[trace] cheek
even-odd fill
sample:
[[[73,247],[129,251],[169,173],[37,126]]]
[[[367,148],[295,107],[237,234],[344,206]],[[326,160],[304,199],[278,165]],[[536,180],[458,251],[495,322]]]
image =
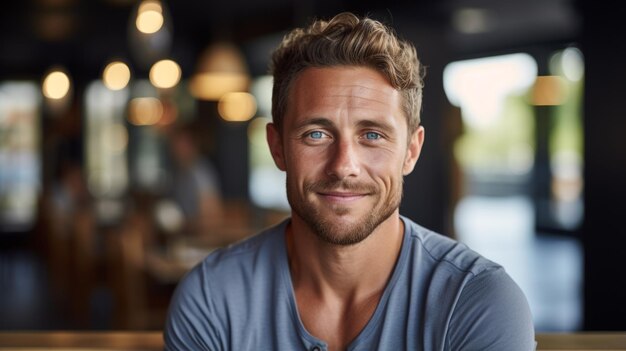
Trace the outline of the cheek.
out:
[[[399,150],[382,148],[380,149],[367,150],[361,157],[364,164],[373,169],[386,173],[392,174],[395,172],[401,172],[403,167],[404,161],[403,157],[405,154],[404,150]]]
[[[388,190],[395,186],[394,182],[401,181],[402,175],[403,161],[397,157],[395,153],[384,153],[371,153],[366,159],[366,166],[371,177],[378,182]]]
[[[293,148],[286,158],[286,169],[294,181],[301,182],[303,178],[306,178],[316,174],[317,170],[323,168],[323,157],[321,152],[311,152],[308,150]]]
[[[299,144],[287,146],[289,153],[287,157],[289,161],[293,166],[292,168],[299,169],[314,169],[317,167],[323,167],[324,163],[331,159],[331,154],[329,148],[319,147],[306,147]]]

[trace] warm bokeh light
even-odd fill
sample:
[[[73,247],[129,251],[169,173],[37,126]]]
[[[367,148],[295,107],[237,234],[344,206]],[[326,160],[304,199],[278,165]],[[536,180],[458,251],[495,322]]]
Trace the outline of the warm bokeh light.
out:
[[[237,92],[233,93],[227,93],[221,98],[218,104],[218,112],[223,119],[227,121],[246,121],[252,118],[256,112],[256,102],[254,96],[248,93],[242,92]]]
[[[45,97],[52,99],[61,99],[65,97],[68,93],[70,89],[70,80],[67,74],[63,72],[57,70],[48,74],[44,80],[42,89]]]
[[[563,78],[559,76],[540,76],[536,79],[532,95],[532,103],[537,106],[553,106],[562,104],[567,95],[567,86]]]
[[[109,64],[104,69],[102,78],[104,83],[106,87],[112,90],[120,90],[126,87],[130,80],[130,69],[126,64],[122,62],[117,61]]]
[[[171,124],[177,120],[179,116],[179,110],[178,103],[171,99],[163,98],[159,100],[162,107],[162,111],[161,116],[158,120],[156,124],[162,127]]]
[[[190,86],[190,91],[193,96],[199,99],[211,101],[217,101],[225,94],[232,92],[241,91],[246,89],[249,83],[249,80],[247,75],[235,73],[206,73],[204,74],[197,74],[191,79]]]
[[[157,1],[152,1],[148,0],[150,1],[145,1],[140,4],[136,20],[136,26],[139,31],[146,34],[150,34],[154,33],[158,31],[162,28],[164,21],[161,4]]]
[[[157,32],[162,26],[164,21],[162,14],[155,11],[146,11],[141,13],[137,15],[136,25],[139,31],[143,33],[150,34]]]
[[[139,14],[149,11],[154,11],[160,13],[162,13],[162,7],[160,2],[155,0],[145,0],[144,2],[143,0],[139,6],[138,11]]]
[[[171,88],[177,85],[180,80],[181,76],[181,69],[179,65],[175,62],[171,60],[162,60],[157,62],[152,66],[150,70],[149,77],[151,82],[155,87],[164,89]]]
[[[161,101],[153,97],[141,97],[132,99],[129,103],[129,109],[128,118],[131,123],[135,125],[154,125],[162,118],[164,109]]]
[[[247,91],[250,80],[246,64],[245,59],[240,51],[235,45],[228,43],[215,43],[206,49],[202,54],[198,60],[196,71],[191,80],[189,88],[192,95],[198,99],[213,101],[218,101],[225,93]]]

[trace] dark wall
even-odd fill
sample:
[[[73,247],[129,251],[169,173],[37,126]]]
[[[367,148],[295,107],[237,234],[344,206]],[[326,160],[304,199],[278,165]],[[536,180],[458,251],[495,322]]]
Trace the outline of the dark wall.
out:
[[[447,235],[451,235],[449,226],[446,222],[448,212],[450,183],[448,166],[451,155],[451,144],[445,142],[445,132],[444,127],[448,103],[444,94],[442,77],[444,67],[449,61],[448,51],[445,44],[443,28],[435,26],[414,26],[410,28],[400,28],[406,39],[410,40],[415,44],[419,58],[426,70],[421,120],[425,130],[425,142],[421,154],[414,171],[409,175],[405,177],[404,196],[401,207],[401,213],[430,229]]]
[[[584,108],[585,120],[585,221],[583,227],[583,236],[585,260],[585,306],[584,329],[589,330],[626,330],[626,238],[626,226],[623,219],[626,212],[626,116],[625,112],[626,78],[626,45],[623,39],[624,30],[623,21],[626,16],[625,8],[616,3],[586,1],[581,6],[585,21],[582,39],[583,51],[585,56],[586,76]]]

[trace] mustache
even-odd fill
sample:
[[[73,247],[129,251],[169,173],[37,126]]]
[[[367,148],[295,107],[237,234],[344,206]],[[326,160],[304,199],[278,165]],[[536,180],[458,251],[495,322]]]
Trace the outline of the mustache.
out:
[[[316,192],[346,191],[360,193],[376,193],[377,189],[375,185],[364,183],[356,182],[345,180],[320,180],[315,182],[309,183],[304,185],[304,190],[307,192],[311,191]]]

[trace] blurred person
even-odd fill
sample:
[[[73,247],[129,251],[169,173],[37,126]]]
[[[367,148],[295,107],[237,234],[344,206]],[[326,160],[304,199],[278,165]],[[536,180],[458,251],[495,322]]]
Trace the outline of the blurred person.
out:
[[[170,194],[172,199],[179,207],[185,219],[185,225],[183,230],[184,234],[202,235],[212,231],[212,228],[218,227],[222,216],[222,201],[218,175],[212,164],[205,158],[201,154],[189,126],[174,127],[169,137],[171,151],[174,167]]]
[[[90,205],[90,198],[84,178],[83,174],[82,167],[78,161],[63,161],[60,170],[60,176],[52,186],[52,200],[54,205],[52,209],[55,211],[55,219],[59,221],[60,226],[59,230],[67,230],[76,212],[83,208]]]
[[[48,244],[51,258],[50,267],[56,293],[61,295],[62,300],[69,302],[72,314],[72,319],[78,323],[86,323],[89,319],[90,306],[93,290],[97,283],[97,256],[98,242],[96,220],[92,197],[89,192],[82,164],[79,160],[79,156],[70,156],[60,162],[59,177],[55,179],[51,187],[51,196],[47,210],[51,224],[51,230]],[[76,148],[70,141],[69,148]]]
[[[70,275],[72,263],[72,242],[78,223],[84,223],[90,208],[90,199],[84,179],[80,163],[75,160],[63,160],[60,165],[58,175],[51,183],[49,195],[44,197],[44,212],[49,229],[46,246],[50,260],[49,265],[52,275],[52,279],[56,293],[60,296],[65,296],[68,292],[70,284]]]
[[[172,301],[164,337],[167,350],[298,350],[531,350],[535,348],[533,323],[526,298],[504,269],[457,242],[422,227],[398,213],[404,176],[413,171],[424,141],[424,129],[420,124],[422,74],[414,47],[379,22],[344,12],[328,21],[317,20],[308,27],[289,32],[272,56],[273,90],[273,123],[267,126],[268,141],[276,166],[287,173],[287,194],[292,211],[291,218],[247,240],[211,254],[182,280]]]

